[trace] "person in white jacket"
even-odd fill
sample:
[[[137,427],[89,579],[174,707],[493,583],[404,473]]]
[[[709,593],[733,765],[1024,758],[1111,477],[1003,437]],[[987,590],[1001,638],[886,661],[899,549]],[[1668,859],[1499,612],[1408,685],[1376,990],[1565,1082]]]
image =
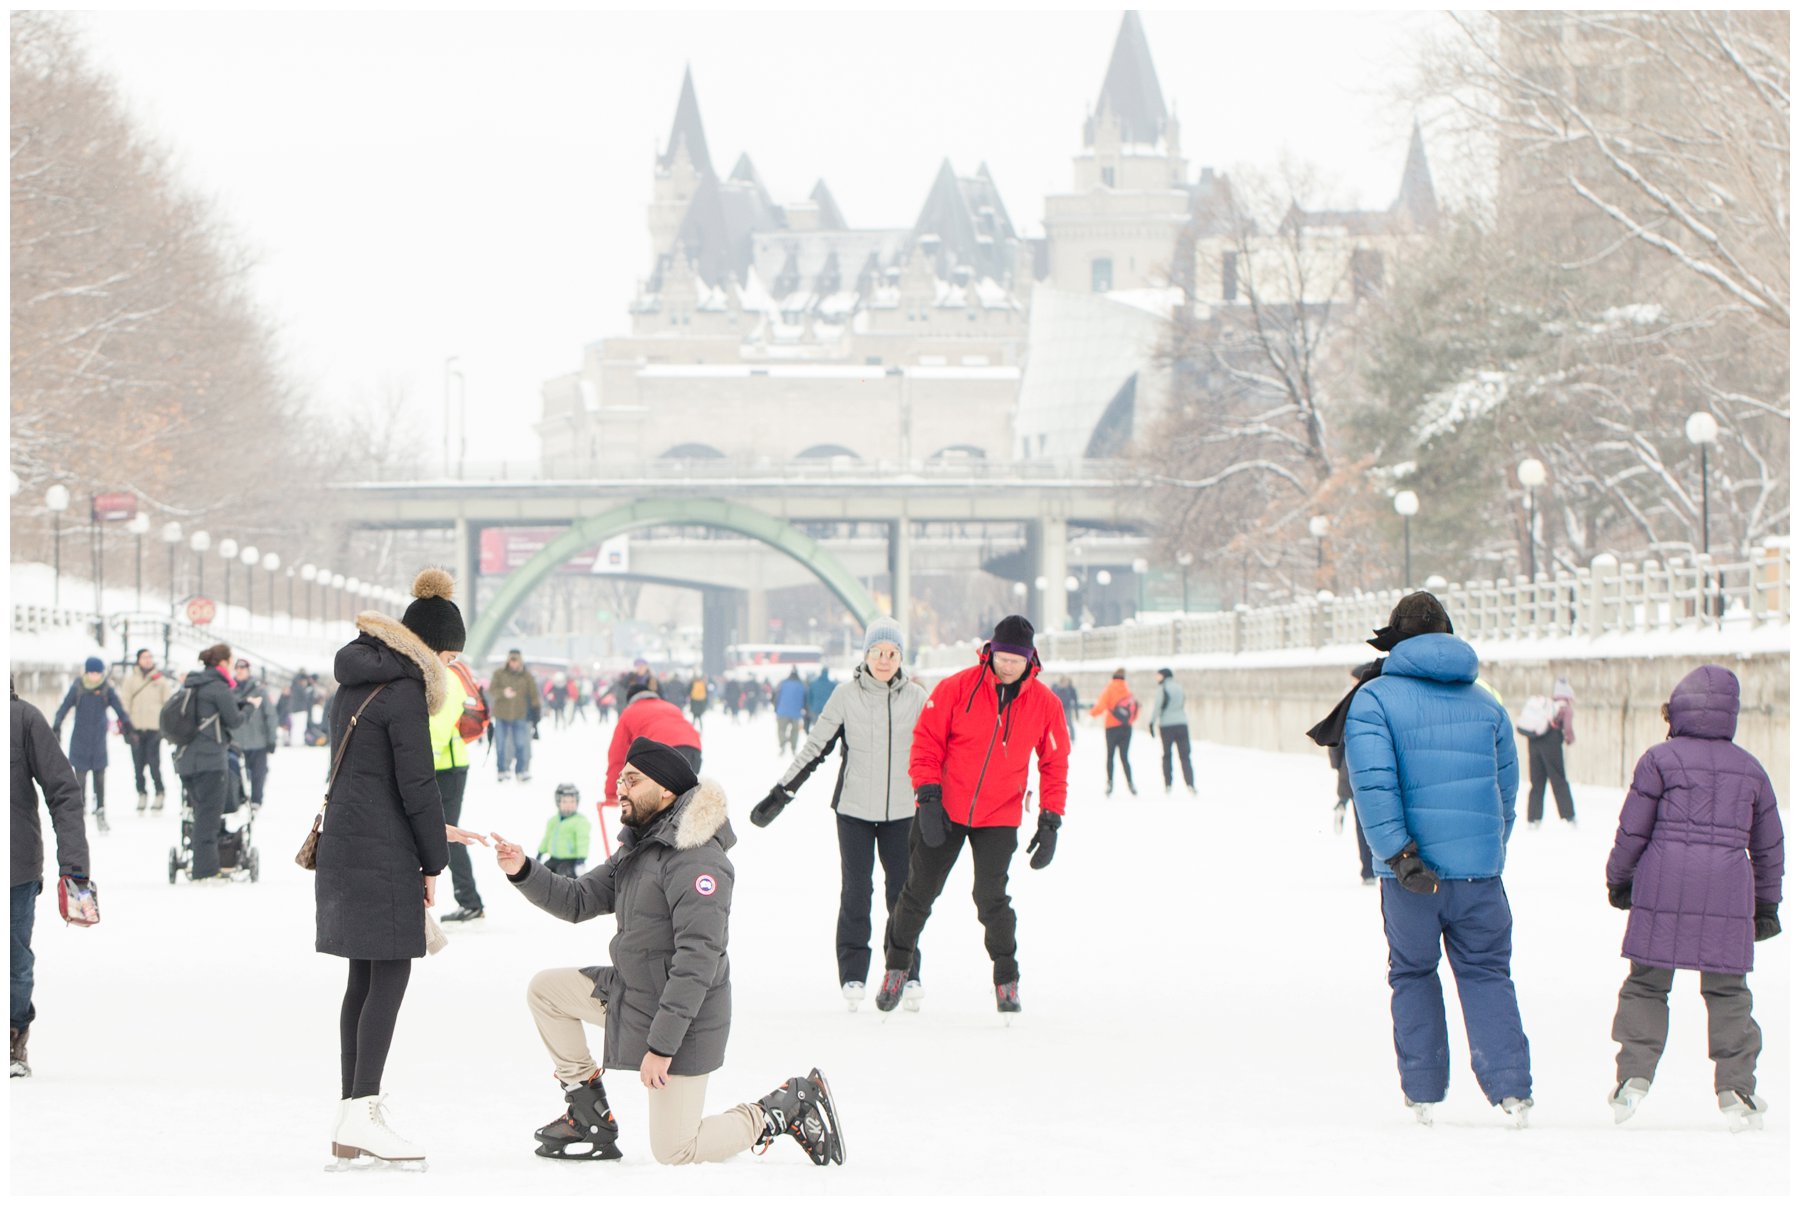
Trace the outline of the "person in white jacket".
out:
[[[851,1011],[863,999],[871,958],[873,873],[876,857],[882,863],[889,914],[900,896],[907,875],[909,834],[916,809],[909,769],[913,729],[928,695],[903,669],[904,636],[896,620],[885,618],[872,622],[865,635],[864,660],[849,681],[839,684],[823,707],[804,744],[779,782],[751,812],[752,823],[762,828],[772,821],[835,747],[842,746],[842,762],[832,800],[838,835],[842,876],[836,942],[839,983]],[[923,995],[916,954],[907,978],[903,1004],[916,1012]]]

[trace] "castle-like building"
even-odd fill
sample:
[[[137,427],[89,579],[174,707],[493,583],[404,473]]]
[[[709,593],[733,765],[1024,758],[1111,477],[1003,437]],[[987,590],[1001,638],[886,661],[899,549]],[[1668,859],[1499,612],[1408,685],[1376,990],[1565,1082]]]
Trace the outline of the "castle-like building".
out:
[[[590,344],[579,370],[546,383],[539,431],[546,470],[571,474],[719,459],[763,468],[837,457],[893,468],[961,460],[1080,460],[1116,456],[1166,395],[1167,379],[1155,353],[1174,306],[1232,307],[1243,302],[1225,265],[1248,247],[1226,177],[1207,168],[1191,179],[1177,119],[1164,102],[1142,21],[1130,11],[1123,18],[1097,101],[1083,124],[1069,193],[1045,197],[1042,238],[1021,237],[985,164],[965,177],[946,161],[929,184],[910,228],[853,227],[822,178],[802,201],[776,202],[745,153],[723,177],[713,162],[691,73],[684,78],[669,136],[655,160],[648,220],[654,260],[630,305],[631,333]],[[1435,219],[1436,202],[1416,129],[1399,200],[1386,212],[1289,213],[1319,245],[1356,259],[1355,290],[1378,289],[1383,244]]]

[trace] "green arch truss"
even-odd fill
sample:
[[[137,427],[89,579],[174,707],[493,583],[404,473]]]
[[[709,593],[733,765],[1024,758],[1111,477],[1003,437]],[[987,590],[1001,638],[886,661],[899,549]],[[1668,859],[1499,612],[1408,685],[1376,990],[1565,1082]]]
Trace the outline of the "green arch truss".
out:
[[[465,657],[472,664],[481,666],[517,608],[554,571],[577,553],[623,533],[652,526],[678,524],[709,526],[732,531],[764,543],[801,563],[816,575],[865,627],[881,614],[873,598],[848,568],[822,545],[783,520],[756,509],[716,499],[642,500],[578,521],[507,578],[494,600],[480,611],[466,642]]]

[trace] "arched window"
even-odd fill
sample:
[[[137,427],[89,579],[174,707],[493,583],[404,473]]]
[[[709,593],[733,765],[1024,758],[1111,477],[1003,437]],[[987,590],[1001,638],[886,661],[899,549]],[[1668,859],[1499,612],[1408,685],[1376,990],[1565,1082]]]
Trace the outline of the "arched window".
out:
[[[668,460],[686,460],[723,459],[726,455],[716,447],[701,443],[683,443],[665,450],[657,459]]]
[[[985,460],[987,455],[984,449],[969,444],[957,444],[940,449],[928,458],[929,463],[953,463],[970,460]]]
[[[838,457],[847,457],[853,459],[861,459],[859,455],[852,450],[841,445],[833,444],[817,444],[797,453],[795,459],[828,459]]]

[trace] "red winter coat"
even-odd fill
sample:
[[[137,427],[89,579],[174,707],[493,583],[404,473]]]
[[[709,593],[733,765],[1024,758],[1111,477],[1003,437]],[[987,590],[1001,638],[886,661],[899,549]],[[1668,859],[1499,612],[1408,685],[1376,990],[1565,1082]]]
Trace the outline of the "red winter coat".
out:
[[[932,692],[914,729],[909,769],[915,791],[923,785],[940,784],[944,809],[953,822],[973,827],[1019,826],[1021,820],[1032,751],[1038,755],[1040,808],[1060,815],[1064,812],[1069,742],[1063,705],[1037,678],[1039,667],[1034,660],[1019,685],[1019,692],[1002,714],[999,710],[995,679],[989,665],[989,648],[982,646],[979,664],[940,681]]]
[[[676,705],[651,695],[646,695],[626,705],[620,715],[609,747],[608,768],[601,796],[606,804],[616,804],[616,782],[625,765],[630,744],[640,735],[670,746],[701,748],[700,735]]]

